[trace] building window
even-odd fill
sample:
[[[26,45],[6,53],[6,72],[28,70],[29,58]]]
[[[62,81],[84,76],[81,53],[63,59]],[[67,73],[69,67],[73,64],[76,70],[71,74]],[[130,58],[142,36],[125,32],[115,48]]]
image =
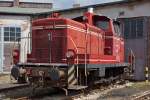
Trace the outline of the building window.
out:
[[[14,41],[18,41],[18,38],[22,37],[21,36],[21,28],[19,27],[4,27],[4,41],[10,41],[10,42]]]
[[[123,29],[124,36],[126,39],[130,39],[139,38],[143,37],[143,26],[144,28],[143,21],[145,21],[141,18],[133,18],[131,19],[126,19],[122,22],[124,22]]]

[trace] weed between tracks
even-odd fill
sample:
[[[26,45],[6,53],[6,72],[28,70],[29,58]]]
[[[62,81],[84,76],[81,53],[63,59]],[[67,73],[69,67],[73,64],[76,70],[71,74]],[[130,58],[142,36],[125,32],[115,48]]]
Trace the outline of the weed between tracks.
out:
[[[72,98],[75,100],[100,100],[98,98],[103,95],[108,94],[108,92],[109,92],[114,89],[121,88],[125,87],[125,83],[120,83],[122,84],[118,83],[120,84],[115,83],[114,84],[108,85],[97,85],[87,90],[84,94],[80,94],[80,95]]]
[[[147,87],[150,87],[150,82],[146,83],[148,82],[136,82],[131,85],[127,87],[129,88],[133,88],[142,89],[147,89]]]
[[[10,76],[9,74],[0,74],[0,84],[11,83]]]

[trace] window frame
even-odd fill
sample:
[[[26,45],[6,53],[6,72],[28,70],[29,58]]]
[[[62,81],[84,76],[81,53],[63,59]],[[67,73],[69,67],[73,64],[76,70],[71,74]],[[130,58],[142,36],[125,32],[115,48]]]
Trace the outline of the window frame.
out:
[[[134,39],[143,38],[144,36],[144,18],[125,18],[127,19],[123,19],[123,27],[122,25],[123,31],[123,35],[125,39]],[[140,33],[142,34],[139,34],[139,28],[141,32]],[[135,30],[135,34],[134,32]],[[142,23],[139,23],[140,22]],[[129,27],[126,27],[127,26]],[[126,29],[127,28],[129,29]],[[129,34],[126,34],[127,33]]]
[[[18,42],[17,38],[21,38],[21,34],[22,34],[21,29],[21,27],[19,26],[5,26],[3,27],[4,33],[4,42]],[[8,33],[7,35],[5,34]],[[20,35],[16,35],[19,34],[20,34]],[[17,31],[18,30],[20,31]],[[6,41],[6,39],[7,39],[7,40]],[[20,41],[19,40],[19,42],[20,42]]]

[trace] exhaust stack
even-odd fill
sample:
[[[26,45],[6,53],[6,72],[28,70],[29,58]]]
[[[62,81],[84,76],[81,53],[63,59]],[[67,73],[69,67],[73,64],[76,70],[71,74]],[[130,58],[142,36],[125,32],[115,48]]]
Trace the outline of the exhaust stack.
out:
[[[93,25],[93,18],[92,18],[94,14],[93,13],[93,8],[91,7],[87,9],[89,10],[85,13],[84,14],[84,18],[85,22],[91,25]]]
[[[88,7],[88,12],[91,13],[93,13],[94,12],[92,7],[90,7],[89,9]]]

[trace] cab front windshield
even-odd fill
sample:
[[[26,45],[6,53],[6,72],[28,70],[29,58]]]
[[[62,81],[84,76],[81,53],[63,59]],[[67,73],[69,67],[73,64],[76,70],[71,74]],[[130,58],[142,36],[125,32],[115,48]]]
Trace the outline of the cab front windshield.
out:
[[[109,28],[109,21],[105,20],[100,20],[95,23],[97,27],[103,29],[104,30],[108,30]]]

